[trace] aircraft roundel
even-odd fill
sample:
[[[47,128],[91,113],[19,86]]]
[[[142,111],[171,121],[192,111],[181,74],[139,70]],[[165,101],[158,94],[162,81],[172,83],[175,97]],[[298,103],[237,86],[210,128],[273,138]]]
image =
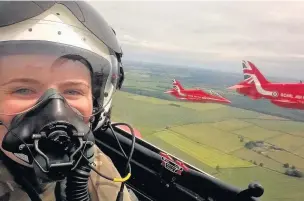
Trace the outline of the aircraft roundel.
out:
[[[272,91],[272,96],[274,97],[278,97],[278,92],[274,91],[273,93]]]

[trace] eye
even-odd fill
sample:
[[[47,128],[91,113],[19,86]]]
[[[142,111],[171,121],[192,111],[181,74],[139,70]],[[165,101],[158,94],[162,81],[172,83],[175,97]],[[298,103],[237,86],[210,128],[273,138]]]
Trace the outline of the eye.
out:
[[[83,95],[83,93],[81,91],[77,90],[66,90],[65,89],[64,94],[69,95],[73,95],[74,96],[79,95]]]
[[[24,95],[30,95],[35,93],[35,91],[31,89],[25,88],[18,88],[20,89],[13,90],[12,94],[13,92],[13,94]]]

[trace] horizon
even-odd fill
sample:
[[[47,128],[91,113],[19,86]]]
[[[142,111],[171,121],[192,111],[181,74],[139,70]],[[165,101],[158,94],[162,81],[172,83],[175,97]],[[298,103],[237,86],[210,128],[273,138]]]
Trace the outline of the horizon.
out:
[[[179,65],[175,65],[157,62],[158,61],[147,61],[129,60],[124,60],[122,61],[124,65],[128,65],[131,63],[144,63],[152,65],[152,64],[164,66],[169,66],[172,68],[183,68],[187,69],[189,67],[194,70],[194,69],[198,69],[203,71],[207,71],[217,73],[226,74],[226,73],[231,75],[240,76],[242,79],[243,77],[243,73],[242,68],[240,63],[240,65],[239,72],[230,71],[226,71],[222,69],[212,68],[205,68],[197,66],[191,66]],[[285,76],[283,75],[267,75],[262,72],[261,73],[271,82],[287,82],[285,83],[291,82],[295,82],[299,81],[297,78]],[[125,70],[127,70],[127,66],[125,66]],[[275,79],[276,80],[271,80],[271,79]]]
[[[98,1],[89,1],[102,15],[105,19],[114,29],[121,44],[124,54],[123,59],[177,65],[185,65],[236,73],[240,72],[240,66],[241,60],[251,60],[266,76],[283,77],[298,79],[303,79],[302,72],[302,63],[304,63],[304,48],[302,44],[304,31],[303,25],[304,19],[302,13],[304,2],[224,2],[170,2],[124,1],[120,2]]]

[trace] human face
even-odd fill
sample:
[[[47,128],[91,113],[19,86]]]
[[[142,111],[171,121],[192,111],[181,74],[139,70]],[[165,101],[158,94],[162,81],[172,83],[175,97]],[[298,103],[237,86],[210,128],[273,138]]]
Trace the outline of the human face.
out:
[[[15,55],[0,58],[0,119],[5,125],[9,125],[16,114],[23,112],[35,105],[38,99],[44,94],[47,89],[51,88],[55,89],[64,96],[70,106],[78,110],[85,117],[85,122],[88,123],[89,117],[92,113],[93,105],[92,106],[91,79],[90,72],[86,66],[80,62],[66,59],[62,59],[55,61],[58,57],[35,55]],[[0,141],[1,145],[4,136],[7,131],[3,126],[0,129]]]

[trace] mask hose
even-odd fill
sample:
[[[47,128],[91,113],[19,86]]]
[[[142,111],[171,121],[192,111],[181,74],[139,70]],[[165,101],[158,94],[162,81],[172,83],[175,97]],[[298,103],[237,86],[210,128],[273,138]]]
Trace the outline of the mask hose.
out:
[[[81,164],[74,170],[73,170],[67,178],[66,188],[65,190],[67,198],[67,201],[90,201],[90,199],[88,189],[88,180],[90,176],[90,173],[91,169],[88,165],[82,164]]]
[[[88,150],[87,150],[85,155],[87,156],[84,159],[84,154],[81,150],[82,155],[79,157],[82,157],[78,160],[80,161],[76,168],[77,169],[72,170],[67,177],[67,181],[65,190],[67,201],[90,201],[90,199],[88,187],[88,182],[90,175],[91,169],[92,169],[88,163],[89,162],[93,162],[94,160],[94,152],[92,148]],[[85,150],[87,145],[88,141],[85,141],[83,150]]]

